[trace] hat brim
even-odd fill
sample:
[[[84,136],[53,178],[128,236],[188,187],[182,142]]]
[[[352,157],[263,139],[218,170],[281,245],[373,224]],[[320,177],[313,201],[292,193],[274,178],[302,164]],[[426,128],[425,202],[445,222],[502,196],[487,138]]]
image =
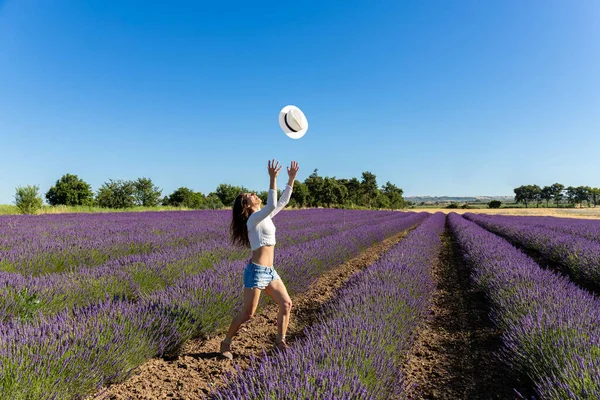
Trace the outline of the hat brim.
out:
[[[308,129],[308,122],[306,117],[303,113],[306,124],[305,128],[300,131],[295,132],[288,127],[285,121],[285,115],[292,109],[296,109],[301,112],[303,112],[297,107],[289,105],[285,107],[280,111],[279,118],[279,124],[281,128],[286,134],[289,137],[293,139],[297,139],[301,138],[305,134]]]

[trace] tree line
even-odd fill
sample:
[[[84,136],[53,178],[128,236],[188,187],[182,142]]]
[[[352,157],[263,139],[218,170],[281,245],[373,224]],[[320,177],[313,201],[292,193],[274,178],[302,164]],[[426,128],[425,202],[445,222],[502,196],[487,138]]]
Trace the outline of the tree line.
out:
[[[168,195],[163,196],[162,190],[154,184],[150,178],[142,177],[135,180],[108,180],[94,193],[91,186],[77,175],[66,173],[43,195],[50,206],[94,206],[104,208],[125,209],[140,206],[148,207],[165,206],[183,207],[191,209],[219,209],[232,206],[237,195],[243,192],[255,192],[262,200],[264,205],[267,201],[268,191],[252,191],[243,186],[236,186],[228,184],[220,184],[215,191],[206,195],[185,187],[180,187]],[[376,175],[368,171],[363,172],[360,180],[355,177],[350,179],[322,176],[316,170],[302,182],[295,180],[289,206],[299,208],[307,207],[399,209],[406,208],[407,204],[403,197],[403,190],[388,181],[380,188],[377,183]],[[15,203],[22,213],[33,213],[42,206],[43,201],[39,192],[39,186],[29,186],[16,188]],[[278,188],[278,198],[283,192]]]
[[[524,204],[526,208],[530,204],[534,204],[538,207],[545,202],[547,208],[551,202],[557,207],[560,207],[561,203],[573,207],[577,205],[581,206],[585,203],[589,207],[596,207],[600,202],[600,188],[595,188],[588,186],[580,186],[576,187],[570,186],[566,187],[562,184],[558,183],[551,184],[553,185],[541,187],[537,185],[523,185],[514,189],[515,197],[515,202]]]

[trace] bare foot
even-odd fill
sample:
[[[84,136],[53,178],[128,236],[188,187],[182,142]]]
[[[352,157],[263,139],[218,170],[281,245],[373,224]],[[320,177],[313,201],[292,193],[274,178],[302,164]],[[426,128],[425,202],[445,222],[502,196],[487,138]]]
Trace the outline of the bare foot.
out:
[[[283,351],[289,348],[290,346],[284,341],[279,341],[281,342],[277,342],[274,346],[274,349],[278,350]]]
[[[222,341],[220,345],[220,352],[223,357],[228,359],[231,360],[233,359],[233,355],[230,350],[230,343]]]

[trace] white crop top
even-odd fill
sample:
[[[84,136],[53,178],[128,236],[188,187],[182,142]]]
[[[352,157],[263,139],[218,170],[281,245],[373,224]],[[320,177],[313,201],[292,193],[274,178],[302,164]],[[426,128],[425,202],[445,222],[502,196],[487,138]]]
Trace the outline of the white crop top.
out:
[[[276,229],[271,219],[282,209],[287,205],[290,199],[292,188],[290,185],[286,185],[281,197],[275,206],[277,199],[277,190],[269,189],[267,203],[262,209],[251,214],[247,222],[248,235],[252,251],[266,245],[276,245],[275,235]]]

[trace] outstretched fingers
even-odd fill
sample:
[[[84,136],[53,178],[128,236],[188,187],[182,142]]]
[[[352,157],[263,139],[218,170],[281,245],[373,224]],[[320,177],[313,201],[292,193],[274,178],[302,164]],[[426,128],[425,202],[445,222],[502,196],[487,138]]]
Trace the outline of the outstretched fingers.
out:
[[[297,172],[299,168],[298,164],[296,161],[292,161],[289,168],[288,166],[287,168],[288,174],[292,173],[295,175]]]
[[[274,159],[271,161],[270,159],[268,162],[268,168],[269,174],[275,174],[275,175],[279,172],[282,167],[279,162]]]

